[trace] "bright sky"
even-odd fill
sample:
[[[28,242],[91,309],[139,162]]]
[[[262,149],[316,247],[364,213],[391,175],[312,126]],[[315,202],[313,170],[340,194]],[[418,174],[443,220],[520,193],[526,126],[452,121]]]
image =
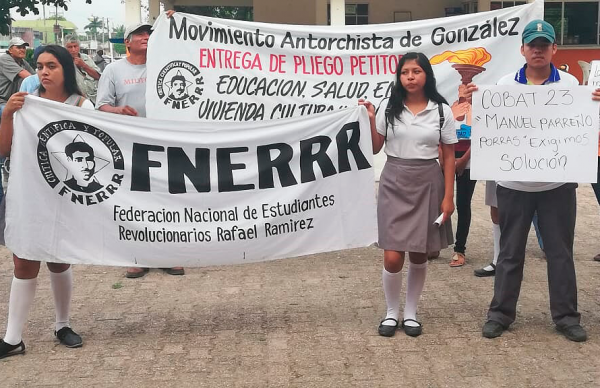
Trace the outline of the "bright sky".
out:
[[[125,24],[125,6],[121,0],[92,0],[92,4],[86,4],[85,0],[70,0],[68,6],[68,11],[64,11],[59,8],[59,15],[63,12],[66,19],[77,25],[79,34],[84,32],[84,26],[89,23],[88,19],[93,15],[102,18],[108,18],[111,27]],[[11,16],[16,20],[29,20],[43,18],[43,9],[41,4],[37,6],[41,14],[37,15],[31,14],[23,18],[17,13],[13,11]],[[46,17],[54,15],[55,7],[50,7],[46,6]],[[143,4],[148,2],[142,1]]]

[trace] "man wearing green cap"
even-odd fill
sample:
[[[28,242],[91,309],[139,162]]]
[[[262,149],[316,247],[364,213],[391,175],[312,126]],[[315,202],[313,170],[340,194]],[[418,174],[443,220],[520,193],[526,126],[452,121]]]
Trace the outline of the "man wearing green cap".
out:
[[[540,231],[544,242],[547,264],[551,314],[557,330],[571,341],[581,342],[587,340],[587,334],[580,324],[580,314],[577,309],[577,288],[573,256],[573,248],[576,213],[576,183],[526,182],[498,181],[496,191],[500,228],[500,251],[496,268],[494,294],[482,332],[484,337],[493,338],[500,336],[514,321],[516,316],[516,308],[522,282],[525,253],[528,235],[534,214],[537,210]],[[521,52],[527,63],[515,73],[508,74],[499,80],[498,85],[579,85],[578,80],[570,74],[558,71],[551,62],[553,56],[557,51],[554,28],[544,20],[534,20],[527,24],[523,30]]]

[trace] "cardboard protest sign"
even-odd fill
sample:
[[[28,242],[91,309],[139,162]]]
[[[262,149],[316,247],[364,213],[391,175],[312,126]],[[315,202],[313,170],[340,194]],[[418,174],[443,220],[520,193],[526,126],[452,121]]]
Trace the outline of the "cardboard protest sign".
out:
[[[551,84],[542,86],[519,85],[511,86],[480,86],[478,91],[473,94],[474,121],[471,152],[472,157],[471,174],[472,179],[503,181],[556,182],[595,182],[597,171],[598,130],[599,126],[598,103],[592,100],[590,88],[583,86],[564,86]]]

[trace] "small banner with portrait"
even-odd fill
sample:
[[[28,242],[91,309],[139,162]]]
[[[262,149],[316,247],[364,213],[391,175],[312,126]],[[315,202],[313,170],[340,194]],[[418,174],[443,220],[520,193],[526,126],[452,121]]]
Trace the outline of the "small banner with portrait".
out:
[[[6,213],[5,245],[19,257],[41,261],[119,266],[166,267],[182,266],[189,267],[255,262],[367,246],[376,241],[376,216],[369,118],[363,106],[303,118],[251,123],[186,123],[146,119],[92,111],[27,96],[25,105],[16,115]]]

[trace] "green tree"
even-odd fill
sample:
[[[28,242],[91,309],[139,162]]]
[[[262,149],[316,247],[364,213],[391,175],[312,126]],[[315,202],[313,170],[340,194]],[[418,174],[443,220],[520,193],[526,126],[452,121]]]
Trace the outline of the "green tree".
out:
[[[124,55],[126,52],[126,48],[125,44],[121,43],[115,43],[113,46],[115,52],[121,55]]]
[[[123,38],[124,36],[125,30],[125,26],[123,25],[118,25],[120,26],[113,27],[112,34],[113,32],[113,38]],[[126,49],[125,44],[121,43],[114,43],[113,46],[115,52],[121,55],[123,55],[126,53]]]
[[[176,11],[218,18],[251,21],[253,20],[253,7],[243,6],[175,6]]]
[[[103,20],[98,17],[93,16],[87,20],[91,22],[85,26],[84,25],[84,30],[88,31],[88,33],[96,39],[99,30],[102,30],[104,25]]]
[[[66,10],[68,9],[68,4],[69,0],[0,0],[0,34],[5,35],[10,35],[10,26],[12,21],[10,14],[11,9],[16,8],[16,10],[22,17],[31,13],[39,16],[39,5],[57,6]],[[91,4],[93,0],[85,0],[87,4]],[[80,1],[84,1],[84,0],[77,0]]]
[[[25,62],[26,60],[34,70],[35,69],[37,68],[37,64],[34,62],[33,57],[34,50],[32,49],[27,49],[25,58]]]
[[[125,33],[125,27],[124,25],[120,25],[113,28],[113,31],[114,37],[119,38],[123,38]]]

